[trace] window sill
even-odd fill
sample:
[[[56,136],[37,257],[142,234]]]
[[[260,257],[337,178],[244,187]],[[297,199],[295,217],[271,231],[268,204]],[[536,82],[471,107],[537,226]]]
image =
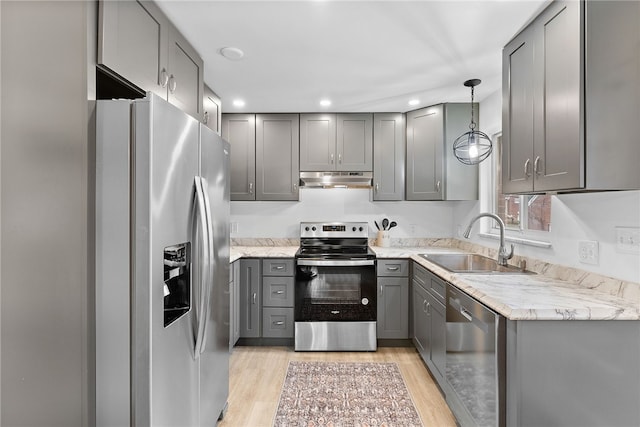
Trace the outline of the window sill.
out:
[[[551,242],[530,239],[505,235],[505,241],[512,243],[521,244],[541,248],[551,248],[552,246]],[[499,235],[491,233],[481,232],[478,236],[495,240],[499,240]]]

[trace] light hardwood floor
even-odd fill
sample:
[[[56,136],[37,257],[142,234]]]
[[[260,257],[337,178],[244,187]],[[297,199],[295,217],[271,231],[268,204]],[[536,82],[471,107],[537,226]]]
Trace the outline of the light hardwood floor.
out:
[[[230,390],[228,402],[228,410],[225,417],[217,426],[222,427],[252,427],[271,426],[278,405],[280,393],[289,361],[333,361],[356,362],[396,362],[401,372],[424,426],[455,427],[455,421],[440,392],[428,373],[427,369],[414,348],[381,347],[375,352],[294,352],[290,347],[250,347],[240,346],[233,349],[230,365]]]

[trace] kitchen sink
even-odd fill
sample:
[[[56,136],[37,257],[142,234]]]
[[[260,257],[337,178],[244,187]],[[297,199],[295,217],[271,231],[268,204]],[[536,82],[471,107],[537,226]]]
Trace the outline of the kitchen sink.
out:
[[[494,274],[535,274],[534,272],[509,265],[507,266],[500,265],[496,260],[477,254],[466,254],[441,253],[437,254],[420,254],[420,256],[437,265],[451,272],[458,273],[471,273]]]

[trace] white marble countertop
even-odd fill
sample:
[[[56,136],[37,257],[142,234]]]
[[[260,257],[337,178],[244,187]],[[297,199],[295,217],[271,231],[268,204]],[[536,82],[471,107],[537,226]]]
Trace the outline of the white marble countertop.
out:
[[[410,258],[450,283],[464,291],[495,311],[511,320],[640,320],[640,302],[625,299],[567,281],[552,278],[539,274],[466,274],[452,273],[418,255],[424,253],[460,253],[465,252],[458,249],[442,247],[391,247],[385,248],[372,246],[372,250],[376,253],[378,258]],[[293,258],[298,246],[244,246],[231,248],[231,262],[243,257],[258,257],[262,258],[277,257]]]

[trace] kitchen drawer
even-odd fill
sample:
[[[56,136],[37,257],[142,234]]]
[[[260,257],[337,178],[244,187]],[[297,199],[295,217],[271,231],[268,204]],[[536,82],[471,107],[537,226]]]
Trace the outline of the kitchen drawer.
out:
[[[433,296],[440,302],[445,305],[446,301],[446,288],[445,283],[442,279],[436,278],[433,274],[429,283],[430,287],[428,289]]]
[[[446,292],[445,281],[418,264],[414,262],[413,267],[413,280],[420,284],[425,289],[429,291],[433,296],[436,299],[443,304],[445,304],[445,298]]]
[[[378,259],[377,276],[396,276],[407,277],[408,275],[409,265],[408,260],[390,260],[388,259],[382,260]]]
[[[428,284],[430,280],[430,273],[423,267],[418,264],[419,263],[413,262],[413,280],[417,281],[422,287],[426,289],[430,287]]]
[[[294,308],[270,308],[263,308],[262,323],[262,337],[269,338],[294,338]]]
[[[262,272],[263,276],[294,276],[294,259],[262,259]]]
[[[294,301],[294,277],[263,277],[262,282],[263,307],[293,307]]]

